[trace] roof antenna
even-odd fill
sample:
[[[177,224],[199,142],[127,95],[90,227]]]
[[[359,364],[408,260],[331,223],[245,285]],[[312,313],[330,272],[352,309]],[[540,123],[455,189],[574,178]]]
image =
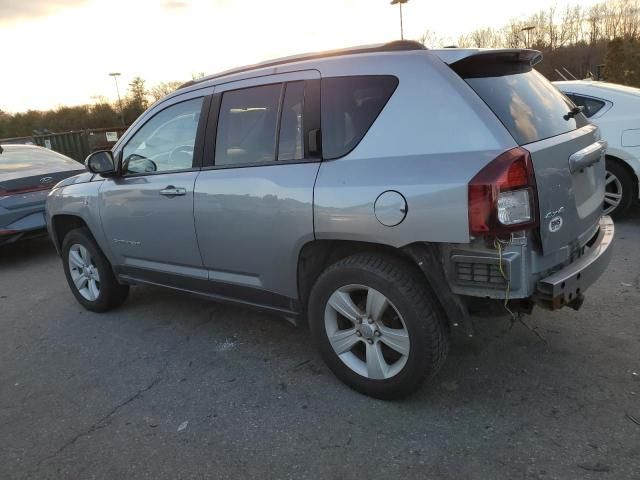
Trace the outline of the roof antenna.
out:
[[[563,66],[562,69],[570,76],[575,80],[578,80],[568,69]]]

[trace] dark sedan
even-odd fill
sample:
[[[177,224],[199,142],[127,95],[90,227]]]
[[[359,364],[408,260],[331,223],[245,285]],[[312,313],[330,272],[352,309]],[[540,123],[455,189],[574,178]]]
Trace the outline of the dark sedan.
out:
[[[61,154],[41,147],[29,145],[0,145],[0,245],[16,241],[20,238],[47,232],[44,216],[45,201],[50,189],[60,181],[67,178],[85,171],[84,167],[77,162]]]

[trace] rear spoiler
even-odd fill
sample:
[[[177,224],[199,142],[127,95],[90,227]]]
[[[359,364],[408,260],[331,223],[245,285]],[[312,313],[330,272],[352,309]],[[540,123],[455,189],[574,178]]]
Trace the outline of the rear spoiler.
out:
[[[528,72],[542,60],[543,56],[540,51],[528,49],[445,49],[431,51],[437,55],[463,78],[472,78],[497,76]]]

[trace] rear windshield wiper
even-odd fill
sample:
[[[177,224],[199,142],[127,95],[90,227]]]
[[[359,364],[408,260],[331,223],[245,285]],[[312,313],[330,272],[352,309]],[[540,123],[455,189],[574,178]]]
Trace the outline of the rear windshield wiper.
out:
[[[580,106],[577,106],[573,108],[566,114],[565,114],[563,118],[568,121],[569,120],[577,116],[578,114],[583,112],[584,107]]]

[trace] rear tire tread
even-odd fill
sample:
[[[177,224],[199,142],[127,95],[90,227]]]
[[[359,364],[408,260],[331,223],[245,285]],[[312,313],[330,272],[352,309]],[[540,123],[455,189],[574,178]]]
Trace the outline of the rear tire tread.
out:
[[[323,280],[331,277],[341,270],[354,268],[367,271],[400,289],[405,298],[414,306],[414,312],[420,320],[413,325],[422,330],[421,335],[414,335],[414,338],[428,339],[427,355],[421,355],[419,369],[411,375],[410,382],[404,382],[392,389],[368,388],[364,384],[375,381],[364,379],[368,382],[351,383],[347,380],[329,364],[330,368],[344,381],[357,390],[368,395],[384,399],[395,399],[405,397],[414,391],[424,382],[434,377],[444,364],[449,348],[449,343],[445,319],[442,316],[437,299],[427,284],[426,280],[415,266],[388,254],[370,253],[361,253],[342,259],[327,268],[320,276],[311,293],[309,314],[312,318],[312,329],[317,343],[318,329],[324,331],[324,327],[320,328],[316,323],[323,322],[323,318],[313,318],[313,314],[320,315],[312,304],[317,302],[318,293],[316,287],[322,284]],[[418,344],[418,348],[426,346]],[[402,372],[396,376],[403,376]]]

